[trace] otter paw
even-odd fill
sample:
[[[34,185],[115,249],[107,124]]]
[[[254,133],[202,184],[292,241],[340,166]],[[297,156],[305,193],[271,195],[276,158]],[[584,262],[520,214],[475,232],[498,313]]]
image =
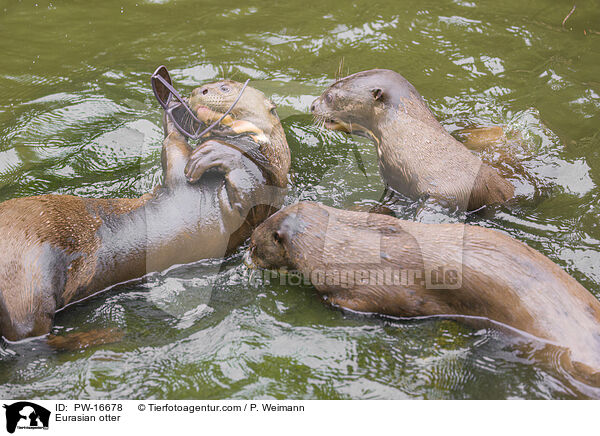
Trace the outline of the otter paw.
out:
[[[232,171],[243,167],[242,156],[241,152],[216,141],[209,141],[198,148],[192,153],[184,171],[187,179],[189,183],[196,183],[210,169],[216,168],[223,172],[226,176]]]

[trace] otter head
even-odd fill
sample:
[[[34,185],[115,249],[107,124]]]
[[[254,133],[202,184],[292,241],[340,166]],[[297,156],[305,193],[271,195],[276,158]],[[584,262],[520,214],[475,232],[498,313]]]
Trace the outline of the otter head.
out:
[[[274,129],[281,129],[280,121],[276,111],[276,105],[272,102],[261,92],[247,85],[240,99],[222,123],[231,128],[237,133],[249,133],[257,135],[259,142],[268,138],[272,135]],[[243,84],[236,81],[225,80],[207,84],[193,90],[189,100],[190,106],[202,121],[209,124],[220,118],[230,107],[235,101],[242,90]],[[262,133],[266,138],[261,137]]]
[[[250,241],[249,252],[252,262],[260,268],[276,270],[285,268],[290,269],[294,268],[290,256],[290,242],[294,232],[289,226],[293,221],[287,220],[290,216],[289,213],[280,210],[258,226],[253,232]]]
[[[324,121],[324,126],[330,129],[343,131],[374,139],[379,136],[376,131],[379,122],[386,116],[396,116],[399,109],[407,110],[406,105],[416,106],[420,112],[424,109],[429,112],[423,99],[413,86],[402,76],[394,71],[381,69],[374,69],[353,74],[337,81],[312,103],[311,110],[317,119]]]
[[[328,214],[320,205],[308,202],[302,202],[285,208],[274,214],[256,228],[251,236],[249,252],[252,262],[259,267],[267,269],[291,269],[295,270],[302,269],[303,256],[299,251],[307,245],[314,247],[315,252],[322,245],[323,233],[327,227],[328,219]]]

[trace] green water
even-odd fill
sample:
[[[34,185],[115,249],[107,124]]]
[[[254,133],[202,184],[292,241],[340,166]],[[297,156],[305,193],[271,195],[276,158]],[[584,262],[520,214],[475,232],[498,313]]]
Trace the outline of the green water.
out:
[[[307,111],[311,102],[335,77],[340,61],[344,57],[344,74],[377,67],[394,69],[409,79],[421,92],[448,131],[476,125],[504,125],[522,138],[511,152],[526,174],[513,177],[519,200],[492,216],[472,217],[469,222],[506,232],[546,254],[600,298],[599,202],[600,192],[600,1],[578,1],[574,15],[561,27],[572,1],[386,1],[252,2],[175,0],[35,1],[0,0],[0,200],[56,192],[98,197],[140,196],[160,181],[161,114],[149,88],[149,74],[160,64],[168,65],[178,89],[187,94],[196,84],[224,77],[250,82],[276,101],[292,152],[293,164],[288,203],[309,199],[344,208],[377,204],[382,188],[372,144],[334,132],[319,132]],[[75,352],[53,352],[41,339],[9,345],[0,356],[0,396],[55,398],[320,398],[574,398],[582,394],[550,369],[518,356],[511,337],[492,329],[472,330],[450,320],[402,322],[346,315],[323,306],[312,288],[251,281],[242,260],[243,246],[220,271],[216,262],[203,262],[152,275],[145,283],[124,285],[58,313],[55,334],[110,327],[126,331],[121,342]],[[406,200],[395,211],[400,218],[413,219],[415,206]],[[355,156],[360,155],[366,174],[362,172]]]

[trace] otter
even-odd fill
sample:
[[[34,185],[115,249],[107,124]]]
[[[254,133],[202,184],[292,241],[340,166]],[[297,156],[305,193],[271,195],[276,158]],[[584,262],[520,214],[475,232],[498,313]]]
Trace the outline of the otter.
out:
[[[13,199],[0,203],[0,286],[0,334],[10,342],[49,333],[57,310],[112,286],[176,264],[184,264],[206,258],[222,257],[249,237],[252,229],[282,205],[290,159],[290,153],[278,116],[272,109],[273,104],[259,91],[247,87],[237,105],[235,114],[227,121],[230,125],[216,130],[193,150],[168,117],[163,118],[165,136],[162,149],[163,184],[139,198],[94,199],[65,195],[46,195]],[[219,92],[219,101],[230,106],[242,85],[236,82],[222,81],[196,88],[191,99],[200,111],[221,111],[221,106],[211,104],[213,92]],[[226,86],[231,92],[222,91]]]
[[[401,220],[390,216],[341,210],[309,202],[301,202],[280,210],[256,228],[250,239],[249,259],[256,266],[268,269],[297,271],[310,280],[323,300],[333,306],[357,312],[403,317],[441,316],[454,317],[478,328],[482,322],[505,326],[568,350],[570,366],[578,368],[576,373],[600,387],[600,302],[572,277],[541,253],[498,231],[462,224],[427,224]]]
[[[270,181],[276,186],[283,188],[287,187],[287,177],[291,162],[291,156],[287,143],[285,134],[276,111],[276,105],[268,99],[258,90],[248,86],[243,93],[240,101],[220,123],[229,128],[236,134],[248,134],[256,146],[245,149],[254,159],[258,160],[271,176]],[[189,104],[196,113],[199,119],[209,124],[217,120],[228,110],[235,98],[242,89],[242,84],[234,81],[222,81],[222,82],[207,84],[192,91]],[[204,156],[211,152],[204,147],[198,147],[192,152],[190,160],[185,170],[188,180],[193,183],[200,179],[208,167]]]
[[[391,70],[375,69],[353,74],[337,81],[312,103],[311,110],[316,118],[327,128],[355,134],[369,138],[374,141],[378,155],[380,172],[386,184],[395,191],[414,198],[425,197],[446,206],[463,210],[475,210],[487,205],[504,203],[514,195],[514,186],[500,175],[495,169],[485,164],[481,160],[447,132],[435,117],[417,90],[401,75]]]

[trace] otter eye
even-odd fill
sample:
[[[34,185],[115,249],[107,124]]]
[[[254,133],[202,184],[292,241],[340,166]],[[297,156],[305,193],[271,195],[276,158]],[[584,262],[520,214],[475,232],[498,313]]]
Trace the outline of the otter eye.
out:
[[[221,85],[220,87],[221,91],[226,92],[224,93],[228,93],[230,91],[230,87],[226,85]]]
[[[280,244],[282,243],[282,239],[281,235],[278,231],[274,231],[276,232],[273,232],[273,238],[276,243]]]
[[[378,88],[374,89],[372,89],[371,92],[375,100],[381,100],[383,96],[383,92],[382,89]]]

